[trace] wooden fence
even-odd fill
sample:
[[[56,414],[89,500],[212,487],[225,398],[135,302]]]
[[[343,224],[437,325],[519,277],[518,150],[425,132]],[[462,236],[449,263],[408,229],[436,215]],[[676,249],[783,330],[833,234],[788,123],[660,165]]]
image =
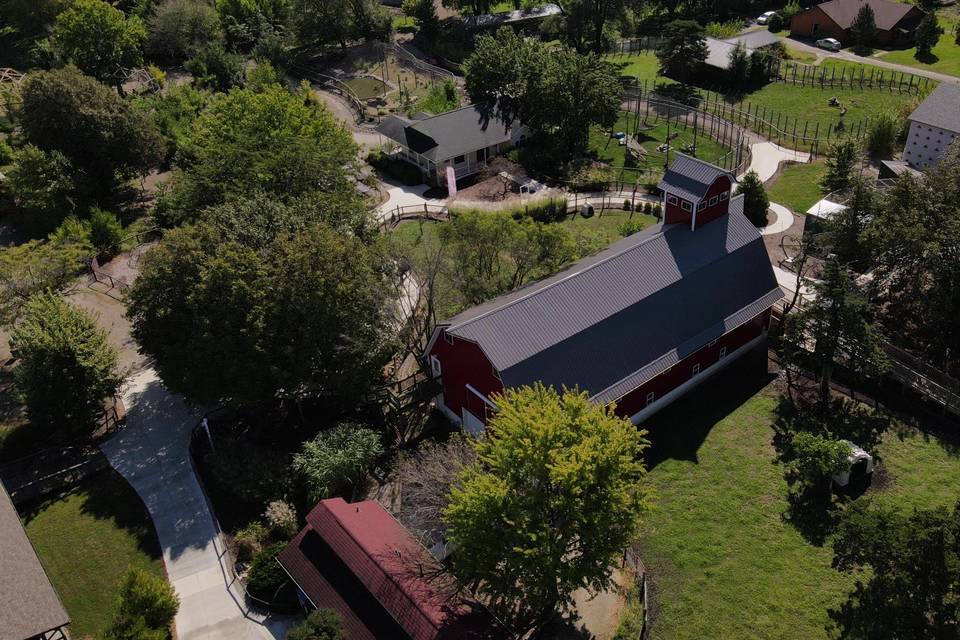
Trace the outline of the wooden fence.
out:
[[[815,66],[788,60],[782,60],[774,68],[770,80],[802,86],[813,86],[824,88],[872,89],[916,95],[922,95],[933,89],[937,83],[929,78],[899,71],[889,70],[878,67],[862,65],[848,68],[835,65],[829,67]]]

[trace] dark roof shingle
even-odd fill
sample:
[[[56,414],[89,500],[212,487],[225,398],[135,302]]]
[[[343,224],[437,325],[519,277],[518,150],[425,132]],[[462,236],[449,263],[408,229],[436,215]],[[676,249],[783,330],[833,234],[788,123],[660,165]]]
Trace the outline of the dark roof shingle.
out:
[[[914,5],[886,0],[831,0],[817,6],[842,29],[849,29],[863,6],[868,3],[874,11],[876,25],[879,30],[889,31],[893,29],[912,11],[918,11]]]
[[[438,162],[461,155],[508,141],[511,137],[511,129],[500,120],[493,116],[484,127],[483,116],[477,108],[471,105],[420,120],[412,121],[394,116],[387,117],[377,128],[378,132],[408,147],[434,162]]]
[[[936,127],[960,134],[960,85],[944,82],[937,86],[935,90],[909,115],[909,120]]]
[[[24,640],[69,624],[69,618],[40,561],[21,523],[16,510],[2,483],[0,483],[0,640]]]
[[[707,162],[682,154],[678,153],[658,184],[658,188],[691,201],[697,202],[702,199],[716,179],[722,176],[727,176],[732,182],[736,181],[733,174]]]

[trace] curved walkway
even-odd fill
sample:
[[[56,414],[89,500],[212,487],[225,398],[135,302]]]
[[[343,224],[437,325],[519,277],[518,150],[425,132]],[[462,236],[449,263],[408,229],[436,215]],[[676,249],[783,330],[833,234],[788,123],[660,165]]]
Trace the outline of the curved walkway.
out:
[[[760,230],[761,235],[772,235],[784,232],[793,225],[794,217],[793,213],[786,206],[770,202],[769,209],[775,213],[776,219]]]
[[[751,148],[752,158],[747,173],[751,170],[757,173],[761,181],[765,183],[774,177],[782,162],[808,163],[810,159],[809,153],[785,148],[768,141],[753,144]]]
[[[242,599],[230,586],[220,562],[224,551],[218,544],[219,539],[217,529],[192,465],[189,452],[191,432],[198,419],[180,397],[170,393],[163,387],[153,368],[146,368],[132,377],[123,399],[128,411],[126,428],[104,444],[101,448],[111,464],[133,487],[143,500],[154,522],[169,579],[180,599],[180,608],[175,620],[178,640],[271,640],[284,638],[292,619],[265,619],[247,611]]]

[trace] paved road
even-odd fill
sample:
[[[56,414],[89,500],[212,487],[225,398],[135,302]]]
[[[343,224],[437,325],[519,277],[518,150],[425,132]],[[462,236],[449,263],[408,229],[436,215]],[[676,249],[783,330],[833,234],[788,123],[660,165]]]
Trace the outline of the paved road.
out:
[[[180,397],[169,393],[162,385],[152,368],[140,370],[129,382],[129,388],[123,399],[128,411],[126,428],[103,445],[102,449],[110,462],[130,483],[144,501],[152,517],[162,549],[168,576],[181,601],[175,623],[179,640],[271,640],[285,637],[289,621],[252,619],[245,616],[242,600],[229,586],[219,560],[223,550],[219,548],[215,525],[190,461],[189,444],[191,431],[197,419]]]
[[[834,58],[864,64],[868,64],[896,71],[925,77],[942,82],[960,83],[960,77],[953,76],[926,69],[884,61],[883,58],[859,56],[847,51],[829,52],[794,38],[783,38],[784,42],[788,43],[794,48],[817,55],[820,60]]]

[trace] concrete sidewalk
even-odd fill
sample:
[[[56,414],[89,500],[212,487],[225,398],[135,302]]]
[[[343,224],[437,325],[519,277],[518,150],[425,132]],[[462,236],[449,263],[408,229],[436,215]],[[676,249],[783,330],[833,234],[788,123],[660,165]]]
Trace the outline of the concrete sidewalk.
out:
[[[270,620],[246,611],[246,606],[231,585],[219,563],[221,554],[215,524],[190,461],[189,446],[192,429],[198,419],[180,398],[166,391],[152,368],[145,368],[129,380],[129,388],[123,398],[127,411],[127,427],[103,445],[102,449],[113,467],[119,471],[143,499],[155,524],[169,579],[182,602],[175,620],[178,640],[271,640],[284,638],[292,621],[288,619]]]

